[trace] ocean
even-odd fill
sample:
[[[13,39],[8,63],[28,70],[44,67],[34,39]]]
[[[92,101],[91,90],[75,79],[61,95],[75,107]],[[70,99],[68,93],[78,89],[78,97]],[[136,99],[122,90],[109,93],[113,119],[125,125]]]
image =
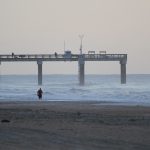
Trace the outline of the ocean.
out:
[[[120,84],[120,75],[85,75],[85,85],[80,87],[78,80],[78,75],[43,75],[43,85],[38,87],[37,80],[37,75],[0,75],[0,101],[38,101],[37,94],[37,90],[41,87],[43,91],[43,101],[93,101],[119,103],[139,104],[150,105],[150,75],[135,75],[127,75],[127,84]]]

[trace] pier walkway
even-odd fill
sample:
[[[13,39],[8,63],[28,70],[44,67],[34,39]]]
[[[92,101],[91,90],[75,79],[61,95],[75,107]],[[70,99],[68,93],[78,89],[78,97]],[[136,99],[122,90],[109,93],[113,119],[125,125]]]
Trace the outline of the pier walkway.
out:
[[[126,68],[127,58],[127,54],[108,54],[104,53],[100,54],[91,53],[87,54],[73,54],[70,52],[71,53],[57,54],[58,53],[52,54],[13,54],[13,53],[10,55],[0,55],[0,64],[3,62],[18,62],[22,61],[25,62],[29,61],[33,61],[37,62],[38,66],[38,84],[41,85],[42,83],[42,65],[44,61],[78,61],[79,67],[79,81],[80,85],[84,85],[84,69],[85,61],[118,61],[120,62],[121,70],[121,83],[124,84],[126,83]]]

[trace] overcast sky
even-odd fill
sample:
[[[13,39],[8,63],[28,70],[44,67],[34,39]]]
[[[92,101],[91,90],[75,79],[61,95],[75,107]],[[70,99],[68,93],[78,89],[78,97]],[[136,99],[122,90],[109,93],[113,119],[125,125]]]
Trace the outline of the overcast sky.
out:
[[[80,41],[78,34],[84,34],[83,45],[83,53],[86,53],[90,50],[95,50],[98,54],[100,50],[105,50],[109,53],[128,53],[127,73],[150,73],[150,0],[0,0],[0,54],[10,54],[13,52],[16,54],[48,54],[56,52],[59,53],[63,53],[64,49],[64,39],[66,42],[66,49],[72,50],[72,53],[79,53]],[[120,74],[120,67],[119,62],[87,62],[85,66],[86,73],[96,74]],[[37,65],[35,61],[34,63],[2,63],[0,67],[0,73],[3,74],[37,74]],[[46,74],[65,73],[74,74],[78,73],[78,62],[43,62],[43,72]]]

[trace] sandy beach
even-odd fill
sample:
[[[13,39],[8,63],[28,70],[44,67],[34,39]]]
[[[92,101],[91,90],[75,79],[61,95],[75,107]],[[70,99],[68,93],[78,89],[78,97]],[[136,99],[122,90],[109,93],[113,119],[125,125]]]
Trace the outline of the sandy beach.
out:
[[[51,102],[38,101],[34,102],[0,102],[0,150],[150,150],[150,107],[142,106],[135,106],[104,104],[97,102]]]

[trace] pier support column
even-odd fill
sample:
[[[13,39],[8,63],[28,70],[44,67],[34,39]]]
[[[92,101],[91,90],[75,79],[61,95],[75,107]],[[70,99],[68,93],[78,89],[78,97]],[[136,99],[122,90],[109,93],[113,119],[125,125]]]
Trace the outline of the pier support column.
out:
[[[42,61],[40,60],[37,61],[38,67],[38,85],[42,85]]]
[[[120,61],[121,71],[121,84],[126,84],[126,60],[125,59]]]
[[[0,80],[1,78],[1,67],[0,69]],[[1,60],[0,62],[0,67],[1,65]]]
[[[78,62],[79,68],[79,83],[80,85],[84,85],[84,66],[85,62],[84,57],[85,56],[81,55],[80,54]]]

